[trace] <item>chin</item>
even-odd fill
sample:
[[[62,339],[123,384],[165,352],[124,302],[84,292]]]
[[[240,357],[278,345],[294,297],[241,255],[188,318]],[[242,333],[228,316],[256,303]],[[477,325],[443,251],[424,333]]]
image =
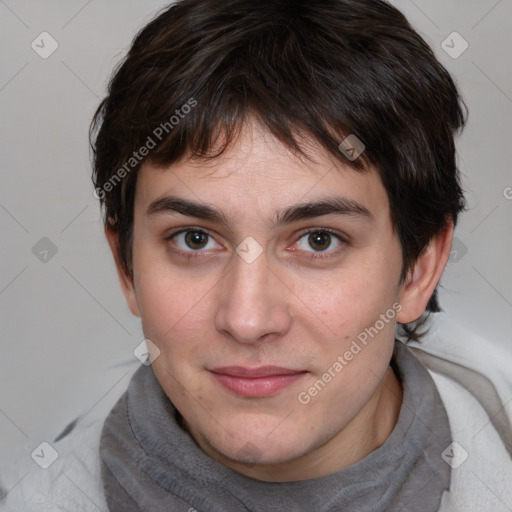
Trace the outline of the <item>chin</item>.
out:
[[[271,465],[285,463],[290,461],[302,455],[304,450],[304,444],[295,439],[287,435],[281,436],[268,437],[262,436],[249,435],[242,437],[237,437],[237,440],[232,439],[225,443],[218,444],[213,444],[213,448],[224,457],[229,460],[236,463],[248,465]]]
[[[250,465],[254,464],[271,465],[285,463],[305,454],[314,443],[314,439],[307,438],[312,434],[307,422],[303,424],[291,420],[291,416],[271,414],[239,413],[226,411],[218,416],[229,420],[222,422],[222,426],[208,418],[196,418],[196,428],[191,429],[189,424],[187,430],[207,454],[217,459],[225,459],[232,463],[245,464]]]

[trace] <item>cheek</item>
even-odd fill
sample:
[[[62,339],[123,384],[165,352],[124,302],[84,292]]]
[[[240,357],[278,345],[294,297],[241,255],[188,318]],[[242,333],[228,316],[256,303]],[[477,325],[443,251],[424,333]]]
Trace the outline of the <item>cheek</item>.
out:
[[[365,268],[358,272],[338,272],[321,281],[318,280],[314,283],[302,283],[300,287],[296,287],[296,293],[304,304],[312,309],[331,333],[340,336],[354,336],[357,332],[373,323],[392,306],[398,296],[398,292],[395,277],[395,272],[390,269],[386,272],[375,272],[375,266],[373,269]]]
[[[190,346],[188,339],[194,339],[194,333],[198,333],[209,325],[209,311],[206,301],[200,291],[189,287],[184,287],[177,281],[168,281],[161,278],[154,281],[148,278],[138,293],[140,300],[141,314],[145,335],[150,338],[155,338],[155,343],[162,345],[168,345],[178,338],[181,342],[178,347]]]
[[[369,251],[350,264],[340,268],[324,277],[309,281],[302,280],[295,290],[304,304],[317,314],[302,317],[312,339],[321,340],[317,345],[317,355],[323,370],[333,365],[340,355],[348,362],[337,382],[350,387],[352,382],[358,382],[364,373],[367,378],[370,370],[379,375],[385,370],[395,339],[398,290],[397,285],[400,272],[400,259],[396,257],[396,247],[390,247],[381,253]]]
[[[201,320],[205,313],[205,288],[208,284],[195,279],[190,279],[188,272],[180,271],[179,267],[172,267],[156,250],[139,250],[134,257],[136,264],[136,287],[137,299],[146,336],[158,345],[164,345],[167,339],[177,336],[179,332],[185,329],[191,329],[195,326],[201,325]]]

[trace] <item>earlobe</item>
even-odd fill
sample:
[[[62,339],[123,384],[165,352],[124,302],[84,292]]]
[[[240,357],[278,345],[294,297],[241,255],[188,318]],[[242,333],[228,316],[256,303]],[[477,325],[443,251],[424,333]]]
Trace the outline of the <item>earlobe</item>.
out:
[[[131,312],[136,316],[140,317],[140,313],[137,301],[133,279],[127,271],[120,257],[118,247],[118,233],[108,225],[105,228],[105,234],[114,258],[115,263],[122,291],[125,297],[128,306]]]
[[[428,245],[418,258],[414,266],[409,272],[407,277],[403,285],[399,301],[402,306],[401,310],[397,316],[397,321],[401,323],[408,323],[417,320],[425,311],[427,304],[435,289],[441,277],[450,254],[453,234],[453,223],[450,221],[448,225],[440,232],[434,236]]]

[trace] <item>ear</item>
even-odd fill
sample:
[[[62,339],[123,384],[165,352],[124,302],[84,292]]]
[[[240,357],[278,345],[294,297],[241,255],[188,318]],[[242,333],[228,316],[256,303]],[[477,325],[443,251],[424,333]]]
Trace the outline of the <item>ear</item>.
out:
[[[445,229],[434,236],[428,245],[420,255],[417,260],[414,266],[409,272],[404,284],[403,283],[399,302],[403,307],[397,315],[397,321],[401,323],[406,323],[416,321],[424,312],[428,302],[434,291],[440,279],[450,254],[453,235],[453,222],[450,221]]]
[[[130,276],[121,260],[118,249],[118,233],[108,225],[105,228],[105,234],[114,258],[117,271],[122,290],[129,308],[133,315],[140,317],[140,311],[137,302],[135,289],[132,277]]]

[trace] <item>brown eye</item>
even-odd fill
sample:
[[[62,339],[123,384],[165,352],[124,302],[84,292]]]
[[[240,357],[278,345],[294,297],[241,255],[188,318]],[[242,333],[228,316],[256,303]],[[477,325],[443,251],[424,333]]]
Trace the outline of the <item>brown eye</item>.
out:
[[[189,248],[194,250],[203,249],[206,245],[208,241],[209,236],[205,233],[200,231],[189,231],[185,233],[184,241]]]
[[[331,234],[326,232],[315,232],[309,234],[308,238],[308,242],[310,246],[314,249],[318,251],[323,251],[329,248],[331,241]]]
[[[299,239],[296,244],[301,251],[312,253],[317,253],[328,252],[329,254],[343,245],[344,241],[341,236],[327,230],[317,229],[317,230],[306,232]]]
[[[207,250],[218,249],[219,245],[215,242],[214,238],[204,231],[196,229],[189,229],[187,230],[183,230],[169,237],[168,240],[172,239],[175,245],[181,250],[185,252],[198,252],[202,250]]]

